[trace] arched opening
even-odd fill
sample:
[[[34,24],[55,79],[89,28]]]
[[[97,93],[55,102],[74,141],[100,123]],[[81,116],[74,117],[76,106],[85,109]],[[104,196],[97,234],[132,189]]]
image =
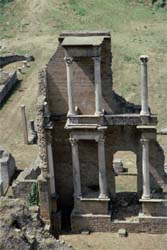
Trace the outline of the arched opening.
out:
[[[118,151],[114,154],[113,161],[113,166],[116,176],[116,193],[125,192],[137,192],[137,171],[136,160],[136,156],[133,152],[129,151]]]
[[[137,163],[136,155],[134,152],[130,151],[117,151],[113,156],[113,167],[115,174],[115,183],[116,197],[115,201],[113,205],[113,213],[112,217],[115,219],[124,220],[130,220],[136,216],[138,216],[138,214],[140,210],[140,206],[137,191],[138,174]]]

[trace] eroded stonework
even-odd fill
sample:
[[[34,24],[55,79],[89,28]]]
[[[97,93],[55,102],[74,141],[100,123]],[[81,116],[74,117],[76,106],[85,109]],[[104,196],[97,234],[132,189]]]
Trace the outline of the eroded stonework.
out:
[[[167,224],[166,202],[167,190],[165,181],[164,160],[163,150],[156,139],[157,131],[156,132],[157,117],[151,113],[151,109],[148,105],[147,66],[148,60],[146,55],[140,57],[142,72],[141,89],[142,87],[141,106],[130,103],[115,93],[112,87],[112,69],[111,37],[109,32],[66,32],[59,35],[59,44],[56,52],[50,60],[46,67],[40,74],[40,86],[37,122],[41,172],[41,213],[47,219],[52,218],[53,227],[60,222],[60,213],[62,226],[70,221],[71,229],[77,233],[83,230],[102,231],[115,231],[122,225],[130,231],[146,232],[150,226],[150,232],[164,232]],[[141,209],[135,217],[135,221],[122,222],[120,217],[119,222],[114,219],[114,208],[118,196],[115,183],[116,175],[113,166],[113,155],[118,151],[132,151],[136,156],[137,178],[137,188],[136,197]],[[161,218],[165,219],[162,224]],[[158,229],[154,229],[156,224]]]

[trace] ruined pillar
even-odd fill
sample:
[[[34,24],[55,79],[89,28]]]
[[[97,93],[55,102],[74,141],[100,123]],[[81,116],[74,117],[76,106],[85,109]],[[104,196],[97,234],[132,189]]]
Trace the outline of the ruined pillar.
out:
[[[64,59],[66,63],[67,75],[67,84],[68,100],[68,104],[69,108],[68,115],[74,115],[75,113],[74,99],[73,82],[73,73],[72,68],[73,58],[71,57],[65,57]]]
[[[76,139],[70,138],[70,142],[72,147],[72,158],[73,174],[73,179],[74,193],[74,197],[80,197],[82,196],[81,192],[81,188],[80,173],[79,155],[78,148],[78,143]]]
[[[27,144],[28,144],[28,133],[27,122],[25,109],[25,105],[21,105],[21,111],[22,121],[23,127],[24,139],[24,143]]]
[[[140,56],[141,68],[141,110],[140,114],[144,116],[147,115],[145,116],[149,115],[148,98],[148,85],[147,68],[148,56],[146,55],[142,55]]]
[[[102,97],[101,80],[101,57],[99,56],[97,57],[93,57],[94,63],[94,74],[95,84],[94,82],[95,86],[95,114],[98,115],[102,114],[103,113],[102,110]]]
[[[102,138],[99,138],[98,145],[98,154],[99,170],[99,185],[100,189],[99,198],[108,198],[107,181],[106,174],[106,170],[105,153],[105,141],[104,137],[100,137]]]
[[[142,148],[142,166],[143,182],[143,192],[142,199],[150,199],[150,179],[149,162],[149,140],[144,138],[142,140],[141,138]]]

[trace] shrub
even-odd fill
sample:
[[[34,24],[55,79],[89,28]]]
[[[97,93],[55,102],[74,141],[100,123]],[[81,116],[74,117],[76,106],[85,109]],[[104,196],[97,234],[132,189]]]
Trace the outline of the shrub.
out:
[[[34,182],[31,187],[31,190],[27,197],[27,202],[28,206],[40,205],[39,204],[39,197],[38,184]]]

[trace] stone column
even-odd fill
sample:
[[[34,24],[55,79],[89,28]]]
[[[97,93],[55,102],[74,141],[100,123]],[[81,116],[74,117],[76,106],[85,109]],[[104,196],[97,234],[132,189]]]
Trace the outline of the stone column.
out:
[[[103,113],[102,110],[102,97],[101,80],[101,57],[99,56],[97,57],[93,57],[94,63],[94,74],[95,84],[94,82],[95,86],[95,114],[98,115],[102,114]]]
[[[99,170],[99,183],[100,191],[99,198],[108,198],[107,181],[106,175],[106,171],[105,154],[105,143],[104,145],[105,140],[104,137],[102,138],[100,138],[98,142],[98,154]]]
[[[71,57],[65,57],[64,59],[66,63],[67,75],[67,86],[68,98],[68,102],[69,108],[68,115],[74,115],[75,113],[74,98],[73,83],[73,77],[72,66],[73,58]]]
[[[147,139],[141,139],[142,147],[142,166],[143,182],[143,192],[142,199],[150,199],[150,181],[149,164],[149,140]]]
[[[54,170],[53,159],[52,146],[50,142],[47,146],[48,156],[49,173],[50,182],[50,186],[51,194],[55,194],[56,190],[55,189],[55,181]]]
[[[140,55],[141,69],[141,110],[140,114],[144,116],[145,115],[149,115],[148,100],[148,85],[147,68],[148,56],[146,55],[142,55],[141,57]]]
[[[80,197],[82,196],[81,192],[81,188],[80,173],[79,155],[78,148],[78,143],[76,139],[70,138],[70,140],[72,148],[72,157],[73,173],[73,179],[74,193],[74,197]]]
[[[24,143],[26,144],[30,143],[28,141],[28,133],[27,122],[25,109],[25,105],[21,105],[21,110],[22,122],[23,126],[24,138]]]

